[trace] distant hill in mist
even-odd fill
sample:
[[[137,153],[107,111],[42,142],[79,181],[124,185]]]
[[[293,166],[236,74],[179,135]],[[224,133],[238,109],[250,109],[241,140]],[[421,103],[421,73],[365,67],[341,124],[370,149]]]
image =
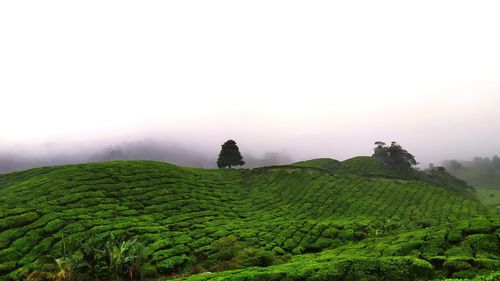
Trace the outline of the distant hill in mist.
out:
[[[5,173],[37,167],[80,163],[99,162],[118,160],[154,160],[167,162],[183,166],[201,168],[216,168],[216,160],[219,147],[210,152],[193,149],[189,149],[180,145],[166,142],[152,141],[147,140],[145,141],[125,142],[117,145],[105,146],[91,150],[67,152],[53,153],[46,155],[42,155],[34,153],[27,153],[12,151],[0,151],[0,173]],[[293,162],[290,156],[277,152],[267,152],[260,157],[245,152],[244,147],[242,151],[246,164],[242,167],[247,168],[252,168],[266,166],[288,164]]]
[[[478,188],[487,188],[500,190],[500,158],[496,155],[491,158],[485,157],[486,158],[476,157],[472,160],[466,161],[448,160],[443,163],[445,167],[450,173],[459,178]]]
[[[496,280],[500,267],[499,246],[500,217],[476,199],[466,196],[451,186],[439,186],[427,180],[409,180],[406,174],[398,174],[379,160],[369,157],[356,157],[343,161],[323,158],[287,165],[248,169],[203,169],[187,168],[154,161],[120,161],[41,168],[0,176],[0,281],[26,280],[24,276],[35,269],[50,270],[52,261],[49,256],[66,258],[65,236],[95,247],[95,237],[134,237],[143,243],[144,258],[153,277],[144,280],[211,280],[296,280],[440,280],[464,276],[478,280]],[[96,250],[86,260],[99,260],[101,247]],[[78,252],[70,257],[77,261],[82,252]],[[82,272],[94,273],[82,266]]]

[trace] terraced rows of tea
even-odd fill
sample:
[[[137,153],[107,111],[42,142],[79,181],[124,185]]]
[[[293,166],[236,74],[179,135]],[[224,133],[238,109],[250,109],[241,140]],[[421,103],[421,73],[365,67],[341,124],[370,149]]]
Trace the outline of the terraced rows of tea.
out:
[[[498,215],[475,200],[425,182],[373,177],[351,173],[337,173],[315,168],[292,166],[262,168],[250,170],[238,169],[207,170],[180,167],[164,163],[148,161],[125,161],[42,168],[0,176],[0,280],[14,280],[44,262],[43,256],[61,251],[63,239],[75,238],[84,240],[111,234],[139,238],[146,246],[151,262],[161,274],[170,275],[188,274],[203,271],[197,267],[220,250],[220,241],[229,237],[244,245],[282,257],[280,262],[284,262],[292,256],[303,257],[326,250],[331,251],[366,241],[374,241],[402,233],[446,225],[451,225],[471,219],[480,219],[489,224],[486,235],[498,234]]]
[[[390,167],[384,163],[368,156],[360,156],[351,158],[341,162],[337,160],[328,158],[321,158],[298,162],[293,164],[294,166],[307,167],[313,167],[330,171],[340,173],[344,173],[368,176],[376,176],[388,178],[398,178],[401,176]]]
[[[327,250],[314,254],[304,254],[293,256],[291,260],[282,264],[265,267],[254,267],[215,273],[199,274],[183,279],[187,281],[226,280],[265,280],[269,281],[288,280],[312,280],[316,281],[331,280],[396,280],[400,281],[427,280],[442,280],[451,276],[455,280],[500,280],[500,246],[499,237],[500,233],[499,220],[489,220],[485,218],[411,231],[400,234],[389,235],[381,238],[370,238],[354,243],[348,243],[331,250]]]

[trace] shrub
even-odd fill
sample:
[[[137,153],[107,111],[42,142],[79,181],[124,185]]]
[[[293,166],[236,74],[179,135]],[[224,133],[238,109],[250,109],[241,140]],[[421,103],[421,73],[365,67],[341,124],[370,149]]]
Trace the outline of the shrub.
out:
[[[181,256],[176,256],[165,259],[158,263],[156,267],[159,273],[168,274],[169,274],[180,271],[184,268],[185,268],[187,264],[190,260],[186,255],[179,255]]]
[[[471,265],[466,261],[458,259],[448,259],[443,265],[448,271],[453,272],[467,270],[471,268]]]
[[[272,249],[273,254],[278,255],[284,255],[285,253],[285,251],[280,247],[277,246]]]
[[[237,253],[241,250],[242,246],[238,241],[237,237],[233,235],[223,237],[219,239],[212,243],[212,246],[217,252],[211,256],[218,261],[229,261],[236,257]]]
[[[250,248],[246,248],[239,252],[237,258],[240,265],[246,267],[254,266],[263,267],[270,266],[276,262],[276,257],[270,252],[260,249]]]
[[[458,228],[453,228],[449,230],[447,237],[448,241],[453,242],[458,242],[462,240],[462,230]]]
[[[499,242],[496,236],[492,234],[477,234],[475,235],[471,235],[466,238],[466,242],[470,245],[476,256],[486,257],[495,257],[500,251],[499,246]]]

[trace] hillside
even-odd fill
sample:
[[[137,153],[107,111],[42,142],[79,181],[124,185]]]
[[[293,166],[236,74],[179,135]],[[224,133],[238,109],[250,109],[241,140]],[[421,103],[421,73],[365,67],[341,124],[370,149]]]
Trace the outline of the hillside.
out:
[[[476,190],[466,182],[455,177],[449,173],[445,169],[419,170],[414,170],[410,173],[400,174],[392,168],[381,161],[369,156],[360,156],[348,159],[341,162],[330,158],[321,158],[298,162],[291,164],[293,166],[307,167],[320,169],[339,174],[353,174],[368,177],[409,180],[415,180],[427,182],[431,184],[443,187],[471,198],[477,198]]]
[[[474,186],[478,188],[484,188],[495,189],[500,190],[500,169],[496,170],[497,169],[487,169],[480,167],[464,167],[454,171],[451,173],[458,178],[462,179],[468,182]]]
[[[262,280],[263,276],[270,276],[268,280],[295,274],[298,281],[315,272],[326,278],[336,277],[341,279],[358,280],[373,270],[383,275],[386,266],[388,273],[401,266],[410,277],[424,269],[426,277],[439,277],[488,275],[499,268],[499,216],[476,200],[426,182],[379,176],[387,172],[383,166],[354,158],[341,163],[343,173],[330,173],[337,166],[335,161],[319,161],[319,167],[279,166],[248,170],[242,169],[207,170],[181,167],[154,161],[125,161],[41,168],[0,176],[0,280],[13,280],[44,264],[43,256],[50,254],[58,255],[62,250],[62,238],[88,239],[93,236],[119,235],[139,238],[146,246],[150,263],[162,275],[178,276],[192,274],[193,280],[224,279]],[[221,260],[221,253],[228,245],[248,254],[243,260]],[[195,274],[199,272],[225,270],[239,267],[248,268],[216,274]],[[254,265],[271,266],[258,268],[248,267]],[[253,262],[251,256],[263,257]]]
[[[476,157],[473,161],[458,161],[454,160],[444,161],[445,166],[453,176],[465,181],[476,188],[478,196],[482,203],[495,209],[500,213],[500,161],[497,155],[491,158],[492,159]]]
[[[190,281],[213,280],[267,280],[271,281],[286,280],[416,280],[427,280],[445,278],[452,273],[454,280],[468,279],[480,276],[478,280],[500,280],[500,270],[498,236],[499,236],[498,225],[500,221],[492,222],[484,220],[478,220],[455,225],[429,228],[381,238],[370,238],[358,243],[352,243],[340,246],[333,250],[325,250],[318,254],[307,254],[295,256],[287,263],[262,268],[258,267],[215,273],[208,273],[196,275],[183,279]]]
[[[364,176],[375,177],[400,178],[400,176],[390,167],[378,160],[368,156],[360,156],[351,158],[341,162],[340,161],[328,158],[322,158],[299,162],[291,164],[295,166],[321,168],[333,172],[340,173],[355,174]]]
[[[339,161],[334,159],[328,158],[316,158],[318,159],[314,159],[303,161],[298,162],[291,164],[294,166],[307,167],[311,167],[323,169],[331,171],[337,171],[342,169],[342,163]]]
[[[491,158],[485,157],[486,158],[476,157],[471,161],[465,161],[449,160],[443,161],[444,166],[456,177],[466,181],[470,184],[478,188],[496,189],[500,191],[500,158],[496,155]]]

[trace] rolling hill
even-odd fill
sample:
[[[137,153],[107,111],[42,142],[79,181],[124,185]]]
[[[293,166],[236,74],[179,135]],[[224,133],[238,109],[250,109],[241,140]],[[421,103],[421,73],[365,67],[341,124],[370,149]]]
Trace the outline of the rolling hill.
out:
[[[476,188],[478,196],[482,203],[496,210],[500,213],[500,167],[499,165],[500,161],[498,156],[494,156],[491,161],[487,158],[476,157],[473,161],[460,161],[452,160],[444,161],[445,166],[455,177],[465,181]]]
[[[398,178],[406,178],[399,175],[389,166],[378,160],[368,156],[359,156],[357,157],[351,158],[341,162],[335,159],[325,158],[314,159],[295,163],[291,165],[305,167],[313,167],[327,170],[331,172],[353,174],[364,176],[373,177]]]
[[[110,235],[139,238],[145,244],[150,264],[160,275],[198,280],[375,280],[379,278],[405,280],[454,277],[498,276],[500,220],[497,214],[474,199],[429,182],[397,178],[395,172],[368,157],[358,157],[342,162],[329,159],[320,159],[287,165],[250,169],[223,169],[217,170],[186,168],[154,161],[122,161],[40,168],[0,176],[0,280],[18,280],[28,272],[44,265],[44,256],[61,254],[64,239],[75,238],[83,240]],[[248,254],[241,259],[221,260],[221,251],[231,248]],[[250,259],[255,256],[263,258],[256,261]],[[223,271],[219,273],[208,273],[204,271]]]

